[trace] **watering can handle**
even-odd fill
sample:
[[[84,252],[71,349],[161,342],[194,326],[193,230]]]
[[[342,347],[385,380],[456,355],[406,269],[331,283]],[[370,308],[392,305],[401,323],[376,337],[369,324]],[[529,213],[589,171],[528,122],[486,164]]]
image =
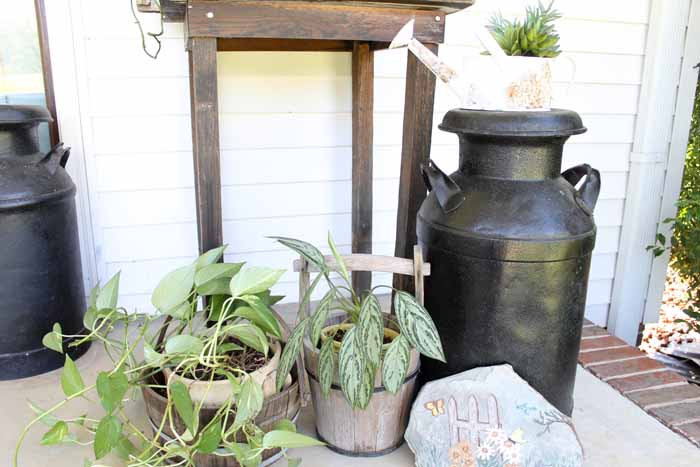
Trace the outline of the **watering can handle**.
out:
[[[421,164],[420,169],[428,191],[435,193],[438,203],[445,213],[449,213],[455,210],[461,206],[465,199],[461,189],[457,183],[440,169],[431,159],[427,164]]]
[[[582,164],[566,170],[560,175],[574,187],[585,175],[586,179],[577,192],[591,212],[593,211],[597,202],[600,192],[601,187],[600,172],[587,164]]]

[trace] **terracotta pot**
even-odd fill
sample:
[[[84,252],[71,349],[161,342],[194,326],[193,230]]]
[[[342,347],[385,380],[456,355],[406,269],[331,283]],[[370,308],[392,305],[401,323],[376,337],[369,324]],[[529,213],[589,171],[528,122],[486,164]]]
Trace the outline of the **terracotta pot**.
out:
[[[408,373],[404,383],[396,394],[389,393],[383,386],[381,380],[381,368],[376,371],[373,395],[366,410],[353,409],[347,401],[340,386],[336,360],[336,369],[329,397],[323,397],[318,379],[318,365],[319,349],[307,338],[304,343],[305,353],[305,364],[310,384],[311,394],[315,411],[315,423],[318,436],[332,450],[344,455],[359,457],[372,457],[387,454],[398,448],[403,442],[403,436],[406,429],[416,386],[416,377],[418,373],[420,360],[418,352],[412,349]],[[344,316],[328,319],[325,325],[330,326],[342,323]],[[385,326],[396,334],[396,325],[385,316]]]
[[[174,373],[171,368],[165,368],[163,371],[167,380],[172,381],[179,381],[185,384],[189,389],[190,395],[194,403],[205,401],[206,406],[223,406],[232,394],[232,389],[228,380],[206,381],[200,381],[191,379],[178,374]],[[270,349],[272,353],[270,360],[262,367],[248,375],[256,382],[263,387],[264,397],[270,397],[276,392],[275,384],[276,374],[281,354],[281,345],[276,341],[272,341],[270,345]],[[291,377],[289,377],[287,384],[291,384]]]

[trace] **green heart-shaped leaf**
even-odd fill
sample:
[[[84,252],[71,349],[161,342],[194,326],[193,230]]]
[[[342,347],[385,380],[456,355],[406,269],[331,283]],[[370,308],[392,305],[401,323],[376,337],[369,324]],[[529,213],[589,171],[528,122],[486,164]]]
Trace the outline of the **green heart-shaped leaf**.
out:
[[[119,406],[129,386],[129,382],[127,377],[123,371],[118,371],[112,374],[105,372],[99,372],[96,382],[96,386],[100,402],[109,415]]]
[[[230,292],[233,297],[240,297],[244,295],[253,295],[265,291],[274,285],[279,279],[285,271],[276,269],[261,267],[249,267],[242,270],[232,277],[230,284]]]
[[[61,385],[65,395],[69,397],[83,390],[85,387],[83,380],[77,367],[71,358],[66,354],[64,366],[61,377]]]
[[[115,448],[121,437],[121,430],[122,426],[120,421],[115,416],[107,415],[99,422],[95,435],[93,448],[96,459],[100,459],[104,457]]]

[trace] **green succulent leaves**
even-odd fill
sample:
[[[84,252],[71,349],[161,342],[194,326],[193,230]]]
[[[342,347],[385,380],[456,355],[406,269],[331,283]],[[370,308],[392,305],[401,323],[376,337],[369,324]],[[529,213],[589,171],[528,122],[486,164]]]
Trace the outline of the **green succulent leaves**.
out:
[[[561,52],[559,45],[559,36],[555,30],[554,22],[561,18],[561,14],[553,8],[553,0],[546,8],[540,1],[537,7],[526,6],[526,16],[522,24],[519,20],[511,21],[507,20],[499,13],[495,14],[490,20],[488,28],[495,39],[507,55],[516,56],[547,57],[557,57]]]

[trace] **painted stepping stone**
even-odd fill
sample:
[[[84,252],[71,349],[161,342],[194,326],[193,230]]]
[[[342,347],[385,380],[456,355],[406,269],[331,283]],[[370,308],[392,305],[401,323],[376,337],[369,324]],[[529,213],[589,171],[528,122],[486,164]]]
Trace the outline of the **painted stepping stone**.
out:
[[[583,459],[583,450],[570,418],[560,412],[507,365],[499,365],[474,369],[426,384],[420,392],[413,406],[405,439],[415,455],[417,467],[581,467]]]

